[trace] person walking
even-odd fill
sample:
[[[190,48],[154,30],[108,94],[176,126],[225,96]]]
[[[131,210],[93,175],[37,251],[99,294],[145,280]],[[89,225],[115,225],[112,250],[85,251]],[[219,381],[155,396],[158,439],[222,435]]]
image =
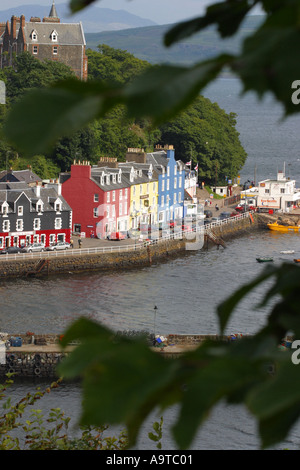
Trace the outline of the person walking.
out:
[[[70,241],[70,245],[72,249],[74,247],[74,243],[72,238]]]
[[[80,237],[78,240],[78,245],[80,249],[81,247],[82,241]]]

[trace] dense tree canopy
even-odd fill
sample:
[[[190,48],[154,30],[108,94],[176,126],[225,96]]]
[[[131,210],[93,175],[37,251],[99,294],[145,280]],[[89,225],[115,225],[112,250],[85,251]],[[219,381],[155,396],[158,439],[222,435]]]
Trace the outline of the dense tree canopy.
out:
[[[53,162],[46,173],[39,174],[44,178],[56,171],[68,171],[74,159],[86,159],[95,165],[101,156],[116,157],[123,161],[128,147],[136,147],[151,151],[156,144],[172,144],[175,148],[177,158],[187,162],[192,157],[194,163],[199,162],[199,175],[208,182],[212,183],[224,181],[225,177],[235,178],[245,161],[246,155],[240,144],[233,115],[228,115],[215,104],[204,98],[200,98],[187,110],[182,112],[175,121],[154,126],[151,119],[144,117],[129,117],[124,106],[120,104],[110,111],[103,117],[94,119],[70,135],[59,136],[48,151],[44,153],[44,160]],[[8,107],[30,90],[44,88],[56,82],[73,76],[71,70],[63,64],[50,61],[41,62],[26,52],[16,57],[14,66],[3,69],[3,76],[7,89]],[[88,83],[112,84],[116,87],[128,84],[143,71],[153,67],[148,63],[136,58],[132,54],[101,44],[97,51],[87,50],[89,69]],[[0,164],[3,169],[7,162],[7,154],[13,168],[19,167],[21,161],[31,165],[30,160],[14,160],[16,153],[4,144],[0,150]],[[37,148],[36,153],[42,158],[41,151]]]
[[[199,163],[199,177],[204,180],[210,183],[225,183],[227,179],[235,178],[245,162],[246,157],[246,153],[240,143],[238,134],[235,128],[236,121],[233,113],[227,114],[215,103],[213,104],[206,98],[199,96],[195,103],[173,120],[161,126],[161,138],[164,143],[172,143],[176,150],[176,156],[184,161],[191,160],[195,163]]]

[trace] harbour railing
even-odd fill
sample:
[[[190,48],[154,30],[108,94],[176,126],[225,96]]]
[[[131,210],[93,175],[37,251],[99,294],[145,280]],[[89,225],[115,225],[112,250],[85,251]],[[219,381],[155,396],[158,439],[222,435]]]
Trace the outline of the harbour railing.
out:
[[[185,239],[188,241],[192,241],[196,234],[204,235],[209,231],[216,227],[234,223],[243,219],[250,217],[251,211],[220,220],[213,221],[208,224],[204,224],[204,218],[202,223],[189,230],[176,230],[168,229],[169,233],[165,233],[158,237],[153,239],[144,238],[142,239],[130,239],[133,241],[129,244],[124,244],[96,247],[92,247],[51,251],[25,253],[21,253],[0,255],[0,260],[13,260],[45,258],[49,258],[65,256],[71,256],[75,255],[81,256],[89,254],[114,253],[127,252],[140,250],[145,248],[148,246],[171,240]]]

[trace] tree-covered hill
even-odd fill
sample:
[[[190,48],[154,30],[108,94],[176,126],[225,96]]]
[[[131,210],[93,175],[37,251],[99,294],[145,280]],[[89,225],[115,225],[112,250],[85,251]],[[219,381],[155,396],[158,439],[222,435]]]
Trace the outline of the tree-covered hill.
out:
[[[226,113],[207,99],[200,97],[193,105],[176,117],[172,122],[153,126],[149,118],[137,119],[126,115],[125,107],[120,105],[111,111],[104,117],[95,120],[71,135],[60,137],[46,155],[33,155],[31,159],[24,159],[21,153],[9,147],[3,141],[0,147],[0,169],[5,169],[8,165],[16,169],[29,165],[43,178],[56,177],[60,171],[68,171],[74,159],[85,159],[96,165],[100,157],[117,157],[119,161],[124,160],[128,147],[143,148],[150,153],[156,144],[170,144],[175,146],[176,158],[186,162],[192,158],[194,165],[199,162],[199,174],[207,183],[224,182],[225,177],[235,178],[245,162],[246,154],[240,143],[238,134],[235,128],[235,115]],[[69,68],[62,64],[50,61],[41,62],[28,53],[23,53],[16,57],[14,67],[4,68],[1,73],[6,85],[8,97],[7,105],[2,108],[3,114],[9,109],[12,103],[19,99],[33,88],[42,88],[56,81],[73,75]],[[93,82],[120,85],[128,83],[146,69],[155,67],[146,61],[142,61],[127,51],[100,44],[97,50],[87,49],[89,64],[89,81]]]
[[[150,26],[120,30],[121,31],[108,31],[97,33],[85,33],[88,48],[96,49],[99,44],[105,44],[111,47],[128,51],[136,57],[142,60],[145,60],[152,64],[159,63],[173,63],[185,65],[193,63],[215,56],[222,51],[234,53],[238,52],[243,39],[256,29],[257,25],[261,22],[263,17],[259,15],[248,16],[240,31],[237,35],[226,40],[221,40],[214,27],[210,27],[198,34],[190,38],[183,40],[169,48],[163,47],[163,39],[164,35],[171,27],[171,25],[154,26]]]

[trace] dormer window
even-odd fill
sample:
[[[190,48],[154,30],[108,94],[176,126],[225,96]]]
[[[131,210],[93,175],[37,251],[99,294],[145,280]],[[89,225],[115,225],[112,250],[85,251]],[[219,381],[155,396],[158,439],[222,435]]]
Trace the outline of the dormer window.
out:
[[[114,173],[113,178],[113,183],[116,183],[116,176]]]
[[[3,203],[2,208],[2,214],[6,216],[8,213],[8,207],[7,203]]]
[[[43,202],[40,200],[39,200],[36,205],[36,210],[40,215],[43,211]]]
[[[57,33],[54,29],[50,35],[51,41],[56,42],[57,42]]]
[[[31,38],[33,41],[37,41],[37,34],[36,30],[33,30],[31,33]]]
[[[108,174],[106,177],[106,184],[109,185],[110,183],[110,177]]]
[[[118,183],[121,183],[121,173],[119,173],[118,176]]]
[[[61,202],[59,201],[58,200],[55,204],[55,210],[57,213],[61,211]]]

